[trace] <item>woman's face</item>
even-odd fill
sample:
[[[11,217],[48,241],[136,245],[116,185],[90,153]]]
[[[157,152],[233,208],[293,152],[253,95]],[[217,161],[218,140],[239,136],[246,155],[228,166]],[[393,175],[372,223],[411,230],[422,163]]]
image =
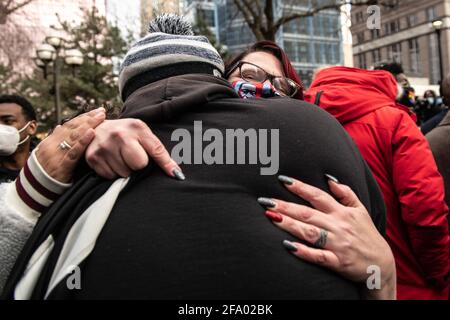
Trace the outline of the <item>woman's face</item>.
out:
[[[276,77],[284,76],[283,69],[281,62],[273,55],[269,53],[265,52],[252,52],[246,56],[241,60],[244,62],[248,62],[258,66],[262,69],[267,73],[273,76],[278,76]],[[228,81],[231,82],[243,80],[240,76],[239,70],[238,68],[232,72],[228,78]],[[270,82],[268,79],[264,82]]]

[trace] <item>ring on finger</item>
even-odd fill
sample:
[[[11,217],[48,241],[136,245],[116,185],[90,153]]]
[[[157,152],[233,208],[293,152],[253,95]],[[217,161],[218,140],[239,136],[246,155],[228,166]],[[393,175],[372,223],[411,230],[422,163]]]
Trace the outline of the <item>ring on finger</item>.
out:
[[[59,147],[63,150],[68,150],[72,148],[72,146],[65,140],[63,140],[59,145]]]
[[[324,230],[325,229],[320,229],[320,234],[318,239],[314,244],[315,247],[318,248],[324,248],[326,244],[328,235],[328,231]]]

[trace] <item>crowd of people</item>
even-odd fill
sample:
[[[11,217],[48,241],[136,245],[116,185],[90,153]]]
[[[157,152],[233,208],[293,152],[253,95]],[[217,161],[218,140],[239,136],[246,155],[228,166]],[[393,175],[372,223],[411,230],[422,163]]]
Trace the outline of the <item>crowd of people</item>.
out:
[[[150,24],[149,34],[131,46],[121,66],[118,90],[124,104],[119,120],[109,120],[106,110],[99,108],[80,115],[55,128],[33,151],[29,140],[36,132],[36,115],[31,105],[22,97],[4,95],[0,97],[0,292],[4,299],[98,299],[102,298],[203,299],[448,299],[450,264],[449,256],[450,244],[448,213],[450,186],[450,138],[445,104],[450,100],[450,74],[441,84],[442,103],[431,91],[426,94],[426,107],[411,105],[413,94],[407,78],[398,64],[383,64],[369,70],[337,66],[319,70],[307,91],[283,49],[271,41],[257,42],[225,64],[206,37],[194,35],[186,21],[175,15],[162,15]],[[231,129],[279,130],[278,148],[279,152],[279,174],[277,178],[260,174],[259,167],[241,160],[250,158],[255,148],[213,148],[219,133]],[[210,163],[181,164],[174,161],[169,151],[175,146],[174,129],[195,134],[195,124],[199,120],[208,131],[210,144],[205,147],[237,159],[234,165],[224,165],[218,158]],[[66,285],[75,268],[80,268],[81,285],[78,290]],[[370,285],[371,270],[380,270],[378,285]],[[204,150],[194,142],[188,149],[196,156]],[[436,122],[425,137],[422,129],[432,120]],[[414,113],[430,106],[441,106],[432,112]],[[260,141],[257,148],[269,148]]]
[[[441,81],[440,96],[434,90],[426,90],[422,97],[417,96],[414,88],[410,83],[407,76],[405,74],[402,65],[396,62],[386,63],[388,62],[382,62],[373,67],[377,70],[384,70],[390,72],[396,79],[401,88],[398,99],[399,103],[409,108],[417,117],[416,123],[420,127],[423,134],[426,134],[432,130],[441,122],[448,112],[448,107],[444,101],[443,86]]]

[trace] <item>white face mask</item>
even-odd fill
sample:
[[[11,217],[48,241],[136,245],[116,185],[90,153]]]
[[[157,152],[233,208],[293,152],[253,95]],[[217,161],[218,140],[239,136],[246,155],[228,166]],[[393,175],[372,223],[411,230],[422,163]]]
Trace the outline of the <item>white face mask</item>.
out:
[[[20,145],[29,139],[29,135],[24,139],[20,142],[20,133],[26,129],[30,123],[29,121],[22,129],[18,130],[14,127],[6,125],[0,124],[0,156],[9,156],[15,153],[19,145]]]

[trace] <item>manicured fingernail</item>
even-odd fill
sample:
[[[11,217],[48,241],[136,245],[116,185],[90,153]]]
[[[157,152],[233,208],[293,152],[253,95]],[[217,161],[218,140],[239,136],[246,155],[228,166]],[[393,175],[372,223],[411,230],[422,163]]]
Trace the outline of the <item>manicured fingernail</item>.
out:
[[[287,176],[281,175],[279,175],[278,178],[279,181],[287,185],[292,185],[294,182],[295,181],[291,178]]]
[[[94,110],[96,113],[102,113],[106,112],[105,108],[104,107],[100,107]]]
[[[283,242],[283,246],[288,250],[292,252],[298,251],[297,250],[297,249],[295,245],[291,242],[287,240],[284,240]]]
[[[177,180],[183,181],[185,180],[185,176],[182,171],[178,169],[174,169],[172,172],[174,176]]]
[[[272,200],[268,198],[261,197],[257,199],[258,203],[265,207],[270,208],[272,208],[276,206],[276,203]]]
[[[326,177],[330,180],[334,182],[339,184],[339,180],[333,176],[328,174],[325,174]]]
[[[278,213],[268,210],[265,213],[266,217],[267,217],[271,220],[275,222],[282,222],[283,219],[282,216]]]

